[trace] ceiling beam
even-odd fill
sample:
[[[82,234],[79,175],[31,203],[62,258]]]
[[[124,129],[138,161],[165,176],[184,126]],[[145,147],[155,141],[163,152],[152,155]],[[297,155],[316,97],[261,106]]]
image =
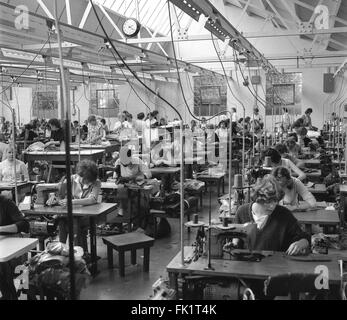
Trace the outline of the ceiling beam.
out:
[[[183,11],[198,21],[201,13],[210,18],[205,25],[205,28],[220,40],[224,42],[226,39],[230,39],[229,44],[235,51],[244,52],[247,57],[251,56],[256,58],[257,60],[261,61],[261,65],[266,69],[273,72],[278,72],[264,57],[231,23],[227,18],[212,5],[210,1],[206,0],[185,0],[184,2],[179,0],[168,0],[177,6]]]
[[[299,0],[292,0],[296,5],[297,3],[297,5],[310,10],[313,11],[315,10],[315,7]],[[342,24],[347,25],[347,20],[342,19],[338,17],[335,17],[335,21],[340,22]]]
[[[347,33],[347,27],[335,27],[337,28],[323,29],[318,30],[316,29],[312,30],[312,32],[305,32],[297,30],[280,31],[262,32],[247,32],[241,34],[247,39],[258,38],[281,37],[296,36],[300,36],[304,35],[308,36],[317,35],[334,34],[343,33]],[[171,37],[153,37],[149,38],[142,38],[141,40],[137,39],[131,39],[127,40],[127,43],[131,44],[146,43],[150,43],[171,42]],[[211,41],[211,35],[188,35],[185,39],[174,37],[174,42],[189,41]]]

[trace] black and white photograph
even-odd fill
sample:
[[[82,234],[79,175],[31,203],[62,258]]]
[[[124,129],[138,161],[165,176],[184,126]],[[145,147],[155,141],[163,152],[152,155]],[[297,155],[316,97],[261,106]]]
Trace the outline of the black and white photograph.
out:
[[[193,318],[226,319],[238,301],[251,300],[260,301],[347,300],[347,8],[346,0],[6,0],[0,2],[0,300],[15,313],[22,301],[50,301],[54,313],[57,301],[114,301],[113,310],[125,314],[125,319],[172,319]],[[241,311],[250,309],[243,302]]]

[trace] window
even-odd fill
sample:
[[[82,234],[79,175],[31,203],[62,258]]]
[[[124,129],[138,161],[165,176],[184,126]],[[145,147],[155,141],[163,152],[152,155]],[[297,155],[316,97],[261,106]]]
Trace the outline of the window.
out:
[[[118,108],[119,104],[119,95],[117,92],[117,96],[114,89],[104,89],[102,90],[96,90],[97,100],[97,108],[100,109],[114,109]]]

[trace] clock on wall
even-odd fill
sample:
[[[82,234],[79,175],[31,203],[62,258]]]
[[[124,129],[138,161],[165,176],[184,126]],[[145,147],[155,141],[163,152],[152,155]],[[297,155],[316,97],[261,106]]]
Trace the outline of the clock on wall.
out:
[[[135,37],[137,36],[140,30],[141,26],[139,22],[135,19],[133,18],[129,18],[125,20],[122,26],[122,31],[125,36],[130,38]]]

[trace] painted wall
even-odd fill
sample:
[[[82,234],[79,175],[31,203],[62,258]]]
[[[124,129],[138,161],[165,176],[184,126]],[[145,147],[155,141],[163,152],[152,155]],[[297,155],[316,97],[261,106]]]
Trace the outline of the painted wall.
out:
[[[155,92],[159,92],[160,96],[164,98],[175,107],[183,118],[185,122],[189,122],[191,118],[185,106],[185,103],[179,85],[175,83],[147,81],[146,84],[152,88]],[[159,110],[159,118],[163,117],[170,121],[178,117],[177,113],[170,108],[166,103],[152,94],[138,83],[134,82],[133,87],[144,102],[149,106],[150,110]],[[147,115],[148,109],[138,97],[127,83],[118,87],[120,94],[120,111],[126,110],[132,114],[135,120],[138,113],[143,112]],[[10,105],[15,108],[17,115],[19,104],[20,112],[20,122],[24,124],[31,120],[32,88],[28,87],[22,87],[18,88],[14,88],[18,98],[18,105],[16,98],[10,101]],[[88,118],[89,114],[89,103],[91,95],[88,84],[84,87],[79,85],[75,91],[75,103],[80,110],[80,119],[82,124]],[[190,80],[184,75],[182,78],[182,84],[186,100],[192,111],[194,102],[191,86],[193,82],[190,75]],[[11,117],[9,111],[0,100],[0,115],[3,115],[8,121]],[[78,108],[75,110],[71,104],[72,115],[71,117],[72,121],[78,120]],[[115,121],[115,118],[108,118],[108,123],[111,128]],[[58,112],[60,115],[61,104],[58,98]],[[6,96],[10,99],[9,91]]]

